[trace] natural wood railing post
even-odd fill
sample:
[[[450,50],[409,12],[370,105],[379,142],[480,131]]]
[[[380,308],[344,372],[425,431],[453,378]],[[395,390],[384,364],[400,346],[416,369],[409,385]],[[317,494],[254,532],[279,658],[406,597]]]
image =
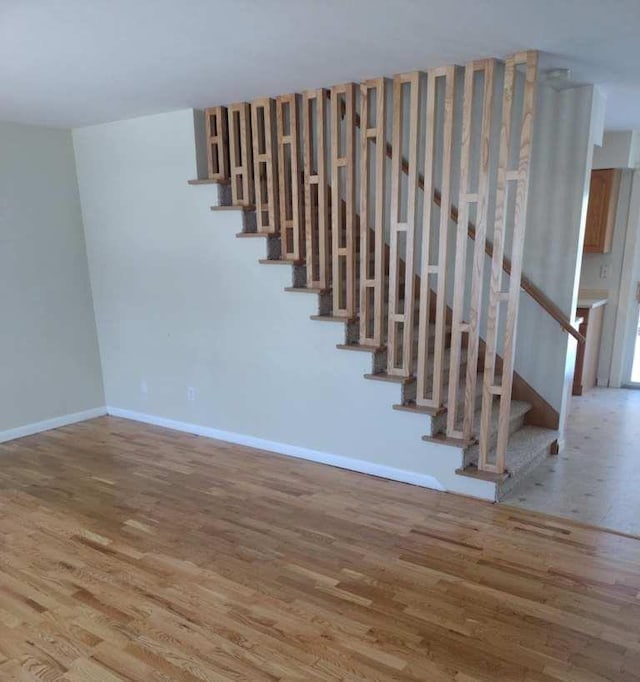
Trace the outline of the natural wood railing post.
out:
[[[275,101],[269,97],[252,101],[251,110],[254,167],[256,214],[258,232],[275,234],[278,230],[278,224],[279,214],[278,210],[277,173],[276,135],[275,124]]]
[[[431,246],[434,201],[425,201],[423,207],[422,262],[419,321],[416,401],[418,405],[439,408],[443,402],[444,364],[446,340],[446,325],[447,305],[446,301],[449,211],[445,209],[440,211],[437,229],[438,246],[435,263],[432,263]],[[456,82],[456,70],[454,66],[430,70],[428,74],[425,163],[423,187],[426,198],[435,193],[435,177],[437,137],[436,118],[441,117],[443,131],[440,184],[441,188],[441,202],[446,208],[451,202],[451,179],[454,135],[453,131]],[[432,278],[435,279],[435,335],[432,355],[430,354],[429,341]],[[443,80],[442,97],[438,98],[438,80]],[[427,380],[431,369],[431,387]]]
[[[491,125],[491,116],[493,108],[493,79],[495,68],[495,60],[484,60],[469,63],[465,69],[460,186],[455,262],[455,277],[453,301],[451,359],[450,365],[447,422],[447,435],[469,441],[472,435],[475,409],[475,396],[479,342],[479,330],[482,295],[489,185],[489,160]],[[475,100],[475,77],[477,72],[483,73],[482,104],[482,115],[479,156],[476,160],[477,185],[474,190],[470,185],[474,170],[471,166],[473,111]],[[477,236],[474,246],[470,296],[467,304],[465,294],[467,278],[467,229],[471,204],[476,206]],[[466,368],[462,390],[463,394],[463,428],[459,429],[457,407],[462,359],[466,350]],[[466,334],[466,349],[463,342],[463,334]]]
[[[331,254],[328,195],[328,181],[326,164],[327,106],[328,93],[326,89],[306,90],[303,95],[303,151],[306,269],[307,287],[325,290],[329,287],[331,272]]]
[[[276,101],[277,140],[281,250],[282,258],[300,262],[304,257],[304,222],[301,162],[300,107],[299,103],[300,97],[294,94],[279,96]]]
[[[356,239],[355,170],[356,130],[355,125],[356,105],[355,101],[356,87],[354,83],[332,86],[331,93],[331,195],[333,316],[351,318],[355,316],[357,303],[356,288]]]
[[[415,287],[414,252],[417,210],[418,144],[420,72],[395,75],[393,83],[393,147],[396,151],[392,158],[391,180],[392,184],[391,197],[389,287],[387,373],[407,377],[413,373],[413,331]],[[405,196],[402,190],[402,172],[401,157],[405,132],[409,150],[407,189]],[[408,93],[408,131],[404,130],[404,118],[406,109],[404,99],[405,89]],[[401,276],[401,263],[404,255],[404,282]],[[404,240],[404,254],[402,248]]]
[[[229,150],[227,108],[222,106],[216,106],[205,110],[205,124],[207,147],[208,173],[208,178],[215,181],[223,183],[229,181],[230,177],[229,170]]]
[[[251,120],[250,105],[245,102],[231,105],[228,109],[230,164],[232,202],[234,205],[247,206],[253,205],[254,201],[253,160],[251,132]]]
[[[525,231],[535,100],[535,89],[537,73],[537,52],[526,52],[511,57],[506,62],[503,93],[503,110],[498,171],[495,225],[485,361],[480,439],[479,469],[503,474],[505,467],[505,456],[509,433],[509,422],[514,365],[516,333]],[[511,247],[511,273],[508,291],[502,292],[502,266],[507,226],[513,224]],[[488,462],[490,443],[490,422],[495,394],[499,397],[499,415],[495,462]],[[507,304],[503,331],[502,372],[498,381],[495,375],[500,308],[502,303]],[[515,123],[519,144],[517,167],[510,169],[512,132]],[[522,111],[518,121],[513,121],[514,98],[518,92],[522,95]],[[509,189],[515,185],[515,198],[513,216],[509,221]],[[526,67],[519,89],[516,70],[519,65]]]
[[[384,233],[385,205],[385,146],[386,114],[385,81],[382,77],[361,83],[361,118],[360,187],[361,191],[360,204],[361,233],[360,238],[360,315],[359,336],[361,344],[379,347],[383,345],[384,321],[385,267],[385,237]]]

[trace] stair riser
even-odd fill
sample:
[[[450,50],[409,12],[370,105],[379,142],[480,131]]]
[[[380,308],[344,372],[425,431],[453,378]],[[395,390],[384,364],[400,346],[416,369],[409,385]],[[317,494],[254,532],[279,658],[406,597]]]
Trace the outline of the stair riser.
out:
[[[463,461],[463,468],[478,462],[479,450],[479,445],[474,445],[464,450]],[[509,435],[511,435],[520,429],[521,429],[524,424],[525,414],[519,414],[521,415],[512,416],[509,422]],[[489,445],[489,451],[493,450],[497,444],[498,435],[497,428],[491,430]],[[495,405],[494,410],[499,408]]]
[[[232,192],[230,184],[217,184],[218,198],[218,205],[223,206],[232,206]]]

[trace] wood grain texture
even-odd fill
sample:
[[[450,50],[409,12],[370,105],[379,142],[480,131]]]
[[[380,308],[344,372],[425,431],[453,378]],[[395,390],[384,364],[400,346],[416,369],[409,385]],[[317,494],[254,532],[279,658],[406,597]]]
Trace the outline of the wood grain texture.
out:
[[[359,336],[360,344],[380,347],[383,343],[386,324],[384,303],[386,267],[385,219],[386,215],[385,184],[386,83],[384,77],[363,82],[360,87],[361,116],[357,123],[364,122],[360,134],[360,279]]]
[[[327,111],[328,91],[324,89],[306,90],[303,95],[303,162],[304,184],[305,236],[307,286],[326,290],[331,280],[331,245],[330,222],[330,189],[325,150],[327,139]]]
[[[429,70],[428,74],[426,127],[425,136],[425,166],[423,189],[427,197],[431,197],[436,193],[435,185],[439,184],[440,207],[443,203],[446,209],[439,211],[437,224],[433,226],[436,204],[432,201],[423,201],[423,224],[421,261],[423,270],[421,279],[417,371],[417,405],[437,409],[443,406],[445,390],[443,373],[446,343],[447,307],[446,302],[448,237],[450,212],[446,207],[451,206],[451,177],[454,148],[454,133],[456,69],[452,66]],[[442,148],[440,153],[441,175],[436,177],[437,119],[442,119]],[[435,342],[431,354],[428,345],[429,330],[431,319],[435,328]],[[438,81],[442,81],[442,95],[438,98]],[[437,235],[437,239],[433,239],[432,232]],[[433,240],[438,247],[432,247]]]
[[[278,164],[276,139],[275,102],[271,97],[254,100],[251,104],[251,121],[253,148],[256,217],[257,231],[272,234],[279,232],[278,187]]]
[[[490,150],[492,146],[492,121],[494,113],[494,98],[495,94],[494,81],[497,61],[491,59],[474,62],[474,71],[483,73],[482,100],[482,118],[479,136],[480,149],[477,170],[477,185],[475,189],[475,201],[468,194],[465,201],[476,204],[476,239],[473,246],[473,260],[471,278],[471,289],[469,295],[468,328],[466,354],[466,375],[464,385],[464,395],[463,436],[466,441],[474,436],[475,398],[477,377],[480,334],[480,327],[483,314],[482,305],[484,282],[484,269],[486,257],[484,247],[487,240],[487,225],[490,196]]]
[[[302,173],[301,148],[302,144],[300,126],[300,96],[294,93],[280,96],[276,100],[277,141],[278,157],[278,172],[281,248],[283,258],[299,261],[305,257]]]
[[[331,117],[330,153],[331,165],[331,222],[333,315],[352,319],[357,309],[357,255],[356,190],[356,85],[352,83],[332,86],[330,103]]]
[[[246,101],[228,106],[228,126],[232,205],[254,205],[254,177],[251,131],[251,107]]]
[[[472,119],[474,96],[475,63],[470,63],[465,66],[460,162],[460,183],[455,246],[454,279],[452,309],[451,357],[448,388],[448,405],[446,434],[449,438],[464,439],[464,430],[460,428],[457,408],[463,350],[469,328],[465,320],[465,294],[466,282],[468,225],[470,221],[469,205],[478,201],[470,201],[469,193],[472,134]]]
[[[227,108],[222,106],[205,109],[205,128],[207,144],[208,178],[222,183],[228,182],[230,178],[229,171],[229,149]]]
[[[584,253],[609,253],[613,237],[621,176],[621,169],[598,169],[592,171],[584,243]]]
[[[0,680],[295,680],[546,681],[557,680],[634,682],[640,679],[640,540],[521,510],[481,502],[113,418],[99,419],[0,445]]]
[[[395,75],[393,82],[393,110],[392,143],[394,151],[391,161],[390,233],[389,241],[390,252],[388,297],[387,374],[407,377],[413,375],[414,313],[414,301],[416,296],[414,251],[416,239],[418,184],[418,156],[421,71]],[[403,167],[402,148],[405,142],[408,148],[408,168]],[[402,175],[407,174],[406,186]],[[404,260],[404,270],[399,264]]]
[[[512,224],[511,274],[507,291],[503,293],[494,292],[495,311],[499,303],[496,298],[504,300],[506,306],[504,329],[502,333],[502,365],[501,382],[497,382],[494,390],[499,391],[499,413],[498,436],[495,459],[495,472],[502,473],[505,469],[505,461],[509,435],[509,423],[511,403],[519,305],[519,284],[523,267],[529,180],[529,169],[531,160],[537,74],[538,54],[534,51],[518,53],[512,59],[512,64],[524,66],[524,76],[522,84],[522,110],[519,125],[517,168],[505,173],[507,181],[513,179],[515,186],[515,197]],[[509,74],[509,61],[505,78],[505,93],[508,88],[507,78],[513,79],[513,72]],[[481,450],[488,452],[488,434],[484,442],[481,441]],[[483,399],[483,413],[488,405],[487,401]],[[485,373],[485,387],[490,377]],[[486,463],[484,469],[491,470],[490,465]],[[495,269],[499,268],[500,264],[496,262]]]

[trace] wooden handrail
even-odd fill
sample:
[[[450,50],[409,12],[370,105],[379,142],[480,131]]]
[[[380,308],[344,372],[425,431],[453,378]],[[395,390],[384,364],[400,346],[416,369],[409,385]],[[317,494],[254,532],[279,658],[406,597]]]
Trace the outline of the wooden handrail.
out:
[[[553,301],[548,297],[534,284],[527,277],[523,275],[520,282],[520,287],[554,319],[558,322],[563,329],[576,339],[579,344],[584,344],[587,339],[572,325],[571,321]],[[511,275],[511,261],[504,256],[502,266],[505,273]],[[450,218],[458,224],[458,208],[452,205],[450,211]],[[468,236],[475,241],[476,235],[475,226],[469,221],[468,228]],[[493,245],[486,239],[485,244],[485,251],[490,259],[493,254]],[[433,201],[441,208],[441,198],[439,190],[434,190]],[[408,175],[409,165],[406,159],[402,157],[401,162],[402,171]],[[386,156],[391,159],[393,155],[393,148],[390,143],[386,143]],[[424,191],[424,176],[418,172],[418,186]],[[361,127],[360,117],[356,113],[355,122],[357,127]]]

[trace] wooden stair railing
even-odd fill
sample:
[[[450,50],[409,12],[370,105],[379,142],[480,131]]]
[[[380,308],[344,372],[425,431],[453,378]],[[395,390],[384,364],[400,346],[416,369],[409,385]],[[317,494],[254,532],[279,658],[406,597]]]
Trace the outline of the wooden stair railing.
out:
[[[465,70],[460,178],[458,208],[452,202],[456,85],[456,66],[432,70],[427,75],[424,175],[418,169],[420,130],[420,94],[425,79],[421,71],[398,75],[393,80],[392,144],[386,142],[386,80],[379,77],[356,86],[352,83],[269,99],[206,110],[210,178],[231,181],[232,203],[248,208],[256,202],[258,232],[279,237],[281,261],[306,264],[306,289],[329,293],[333,318],[358,319],[359,346],[379,349],[386,346],[386,379],[405,383],[415,378],[415,402],[419,407],[440,409],[447,398],[447,437],[467,444],[474,437],[478,367],[484,368],[480,435],[480,470],[500,474],[504,472],[519,288],[524,290],[573,336],[584,341],[563,313],[521,272],[537,59],[532,51],[509,58],[505,65],[496,220],[493,245],[487,238],[488,200],[491,180],[489,167],[496,59],[471,62]],[[457,224],[452,311],[446,305],[449,218]],[[511,262],[504,254],[508,183],[517,186]],[[487,341],[480,340],[485,259],[491,257],[490,299]],[[499,433],[495,460],[490,462],[488,425],[496,395],[499,399]],[[497,358],[499,308],[507,304],[504,358]],[[520,139],[518,169],[510,169],[511,126]],[[360,128],[360,195],[356,198],[356,131]],[[385,156],[391,159],[390,206],[385,202]],[[523,94],[521,118],[515,121],[511,106],[516,89]],[[452,325],[450,360],[445,372],[445,347],[448,323]],[[467,273],[468,238],[473,241],[473,272]],[[434,201],[424,201],[422,215],[417,214],[419,188]],[[414,252],[421,238],[420,279],[416,270]],[[510,274],[509,291],[501,290],[502,272]],[[474,130],[473,111],[482,110],[479,131]],[[390,244],[385,243],[385,219],[390,225]],[[356,112],[356,91],[360,91],[361,115]],[[225,143],[228,134],[228,167]],[[495,374],[501,362],[502,375]],[[524,78],[517,71],[524,66]]]
[[[536,285],[522,273],[520,280],[520,288],[528,294],[551,317],[570,335],[580,344],[584,344],[586,340],[575,327],[572,322],[554,302]],[[453,222],[459,223],[459,210],[453,203],[445,201],[445,206],[448,202],[450,206],[449,216]],[[441,209],[443,202],[442,195],[440,190],[433,188],[432,194],[434,203]],[[477,237],[476,228],[473,222],[469,221],[467,227],[468,237],[475,241]],[[511,272],[511,260],[503,256],[502,268],[508,276]],[[393,159],[393,145],[387,141],[385,145],[385,154],[389,159]],[[491,259],[493,255],[493,244],[485,239],[485,253]],[[400,161],[402,172],[408,175],[409,171],[409,162],[403,157]],[[425,176],[418,173],[418,186],[421,190],[425,191]],[[356,126],[360,127],[360,118],[356,115]],[[455,67],[445,67],[450,68],[455,70]]]

